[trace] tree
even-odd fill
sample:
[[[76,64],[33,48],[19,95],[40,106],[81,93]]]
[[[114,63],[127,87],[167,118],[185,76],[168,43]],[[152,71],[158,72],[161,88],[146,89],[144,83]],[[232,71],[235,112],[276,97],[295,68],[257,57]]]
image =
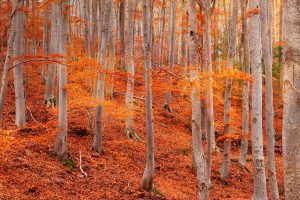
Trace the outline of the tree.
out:
[[[90,26],[89,28],[90,21],[89,4],[89,0],[84,0],[83,4],[84,18],[84,29],[85,45],[85,55],[86,57],[90,57]],[[93,13],[94,15],[96,14],[94,13]]]
[[[136,135],[134,127],[134,123],[133,119],[134,113],[134,79],[135,66],[134,59],[134,21],[135,1],[131,0],[126,2],[125,23],[125,35],[126,39],[125,52],[125,62],[127,73],[127,83],[125,103],[126,103],[126,111],[127,115],[125,125],[126,123],[126,131],[125,129],[126,134],[129,139],[133,139]]]
[[[8,40],[7,47],[7,51],[4,66],[2,77],[1,87],[0,98],[0,127],[2,127],[3,112],[4,108],[5,98],[8,82],[9,74],[9,70],[11,62],[11,59],[13,51],[13,47],[15,36],[15,31],[16,30],[12,29],[10,36]]]
[[[283,109],[283,148],[284,170],[284,185],[285,197],[287,200],[300,199],[300,192],[299,194],[300,182],[299,164],[300,162],[300,148],[299,144],[300,138],[300,109],[299,102],[300,80],[300,66],[299,62],[300,40],[300,20],[299,16],[300,14],[299,10],[300,0],[286,0],[284,5],[284,32],[283,36],[285,43],[285,55],[284,74]]]
[[[169,28],[168,35],[169,33],[168,44],[168,58],[169,68],[170,72],[173,68],[174,66],[174,55],[175,37],[176,18],[176,4],[175,0],[170,0],[170,7],[169,24]],[[170,89],[169,89],[166,96],[166,101],[164,105],[164,109],[169,111],[170,113],[171,111],[170,105],[171,99],[171,94],[172,96]],[[168,79],[169,85],[171,88],[172,82],[172,78],[170,74],[168,74]]]
[[[233,62],[236,44],[237,32],[237,20],[238,8],[238,4],[239,3],[234,0],[232,0],[231,3],[232,7],[229,28],[227,57],[226,67],[231,70],[233,67]],[[224,103],[224,129],[225,135],[230,135],[231,131],[230,122],[230,110],[231,106],[232,86],[232,81],[229,77],[226,80],[225,92]],[[221,170],[220,168],[221,178],[225,181],[226,181],[228,177],[230,165],[230,161],[231,141],[227,139],[226,139],[224,143],[224,153]]]
[[[109,30],[110,26],[110,18],[111,10],[113,2],[109,0],[105,0],[104,22],[102,26],[101,34],[102,36],[98,59],[99,63],[101,63],[102,67],[102,70],[98,72],[97,79],[96,95],[97,105],[95,111],[95,117],[96,115],[95,124],[95,128],[94,141],[92,149],[97,152],[99,153],[103,153],[102,146],[103,123],[103,110],[104,108],[102,104],[103,104],[104,98],[104,88],[107,66],[107,62],[106,57],[107,53],[108,35]]]
[[[267,14],[271,12],[269,4],[273,2],[270,0],[268,1],[260,1],[260,9],[261,31],[262,51],[263,61],[265,68],[266,78],[265,82],[266,82],[265,102],[266,108],[266,123],[267,145],[267,160],[268,158],[267,167],[270,187],[271,195],[271,199],[279,199],[278,187],[277,182],[276,172],[275,155],[274,148],[275,144],[274,121],[273,98],[272,63],[272,46],[271,33],[272,19]]]
[[[252,90],[252,139],[252,145],[253,167],[254,184],[253,195],[253,199],[267,199],[266,184],[265,170],[264,163],[263,144],[262,137],[262,79],[261,46],[260,25],[259,10],[260,8],[258,0],[250,0],[249,9],[253,11],[250,20],[250,30],[249,35],[251,39],[250,40],[251,64],[250,62],[253,77]]]
[[[60,20],[61,11],[58,3],[53,3],[51,6],[51,29],[50,50],[49,54],[59,54],[59,37],[60,29],[59,31],[60,24]],[[56,63],[51,63],[48,68],[45,90],[45,103],[47,107],[47,108],[51,108],[55,107],[55,100],[54,91],[55,77],[57,65]]]
[[[13,8],[16,9],[15,17],[13,19],[13,29],[14,29],[16,33],[13,47],[14,57],[17,58],[14,62],[14,66],[13,70],[14,78],[15,99],[16,113],[15,124],[19,127],[20,127],[26,123],[26,119],[25,98],[24,94],[23,75],[23,71],[22,64],[19,58],[18,57],[22,56],[23,52],[23,39],[24,23],[23,14],[21,10],[23,6],[24,2],[23,0],[14,0],[13,3]]]
[[[244,167],[246,166],[246,157],[248,149],[248,144],[249,122],[249,93],[250,85],[248,80],[244,80],[243,84],[242,109],[242,131],[241,148],[239,160],[239,164]],[[242,26],[242,36],[243,58],[243,69],[246,74],[250,74],[250,56],[249,45],[248,26],[246,12],[247,4],[248,0],[241,0],[241,4]]]
[[[67,91],[67,69],[66,65],[67,61],[67,36],[68,22],[67,13],[69,4],[69,0],[65,0],[59,4],[59,9],[61,10],[61,14],[59,17],[60,22],[59,33],[60,31],[59,38],[59,52],[63,57],[61,60],[62,64],[59,64],[58,69],[58,87],[59,103],[58,107],[59,111],[58,116],[58,133],[56,142],[54,150],[58,159],[63,163],[65,163],[68,157],[67,148]]]
[[[153,190],[154,184],[153,185],[154,171],[154,131],[153,117],[152,102],[152,72],[151,74],[152,66],[152,61],[151,57],[152,47],[151,34],[150,30],[151,26],[151,22],[150,11],[151,13],[150,4],[150,0],[143,0],[142,10],[143,30],[143,43],[144,65],[144,72],[145,92],[145,96],[146,118],[147,140],[147,154],[146,159],[147,157],[146,166],[143,175],[141,183],[143,189],[148,190]]]
[[[201,200],[208,199],[209,194],[208,185],[208,180],[206,170],[206,163],[204,159],[204,154],[202,145],[201,124],[201,118],[199,90],[199,81],[197,61],[198,60],[197,55],[198,42],[196,26],[197,21],[196,14],[196,5],[195,0],[189,0],[188,3],[189,25],[189,30],[188,34],[189,38],[190,63],[191,67],[190,72],[191,96],[192,118],[192,138],[193,154],[194,160],[197,176],[199,192],[199,199]]]

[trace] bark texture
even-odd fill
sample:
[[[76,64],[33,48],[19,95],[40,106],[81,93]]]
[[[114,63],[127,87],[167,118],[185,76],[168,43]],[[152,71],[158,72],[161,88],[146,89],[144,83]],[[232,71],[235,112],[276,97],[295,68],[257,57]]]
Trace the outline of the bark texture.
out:
[[[300,137],[300,107],[299,105],[300,81],[300,12],[299,8],[300,6],[300,0],[286,0],[284,10],[284,32],[285,50],[286,54],[284,71],[284,87],[283,100],[284,104],[283,121],[283,147],[284,169],[284,184],[285,198],[288,200],[300,199],[300,143],[299,145]]]

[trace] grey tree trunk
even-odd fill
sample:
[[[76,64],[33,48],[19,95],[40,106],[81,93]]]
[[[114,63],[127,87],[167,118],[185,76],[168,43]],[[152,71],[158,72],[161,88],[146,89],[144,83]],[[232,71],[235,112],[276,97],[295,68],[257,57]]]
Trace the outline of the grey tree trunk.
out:
[[[59,53],[59,49],[60,27],[60,20],[59,16],[61,15],[61,11],[58,3],[55,3],[51,5],[51,29],[50,50],[50,54],[57,54]],[[51,108],[55,107],[55,99],[54,92],[55,76],[56,72],[57,64],[53,63],[49,65],[48,70],[46,85],[45,90],[45,103],[47,107],[47,108]]]
[[[23,75],[23,68],[21,62],[18,60],[14,61],[14,66],[13,70],[14,78],[15,100],[16,110],[15,124],[19,127],[20,127],[26,123],[26,117],[25,98],[24,94]],[[24,2],[23,0],[14,0],[13,3],[13,8],[16,8],[17,10],[13,19],[13,29],[14,29],[16,33],[14,42],[13,47],[14,57],[20,57],[24,53],[23,48],[23,33],[24,29],[23,12],[22,14],[20,10],[23,6]]]
[[[234,0],[232,0],[231,3],[232,6],[231,13],[229,29],[228,42],[227,61],[226,66],[228,69],[232,69],[233,65],[234,54],[236,51],[237,26],[238,2]],[[230,116],[232,85],[232,81],[229,77],[226,80],[225,94],[224,101],[224,129],[225,135],[230,135],[231,131],[230,122]],[[229,173],[230,165],[230,161],[231,141],[229,140],[225,140],[224,143],[224,154],[222,164],[222,166],[220,170],[221,176],[221,178],[225,181],[227,180]]]
[[[175,0],[170,0],[170,5],[169,24],[169,28],[168,35],[169,33],[168,44],[168,58],[169,70],[170,72],[173,68],[174,66],[174,55],[175,37],[176,18],[176,4]],[[171,112],[170,104],[171,100],[171,94],[170,88],[166,96],[166,101],[164,105],[164,109],[169,111]],[[168,72],[168,78],[169,86],[171,89],[172,83],[172,77]]]
[[[115,32],[114,28],[116,25],[117,20],[115,12],[112,12],[111,18],[110,21],[111,24],[109,34],[109,57],[108,70],[110,75],[109,78],[110,78],[108,87],[107,92],[109,98],[112,99],[114,98],[114,70],[116,62],[115,56],[116,57],[115,49],[115,45],[114,40]],[[115,11],[115,5],[113,4],[112,10]]]
[[[216,147],[215,136],[214,123],[214,119],[213,96],[213,90],[212,65],[211,34],[211,15],[213,8],[214,4],[213,1],[209,0],[205,0],[200,2],[201,7],[204,12],[205,21],[204,28],[205,26],[204,35],[203,45],[204,53],[203,51],[204,63],[204,70],[210,74],[208,86],[206,89],[205,93],[205,105],[207,106],[206,111],[207,109],[207,116],[201,118],[206,120],[205,121],[207,129],[207,139],[208,143],[207,148],[207,176],[209,180],[209,184],[211,183],[210,179],[212,160],[212,150],[217,148]]]
[[[147,152],[146,159],[147,157],[146,166],[143,175],[141,183],[143,189],[148,190],[153,190],[154,185],[153,182],[155,165],[154,160],[154,126],[153,121],[152,98],[152,72],[151,74],[152,66],[152,58],[151,54],[152,50],[151,34],[150,30],[151,26],[151,18],[150,11],[151,13],[150,2],[152,0],[143,0],[142,10],[143,30],[143,43],[144,65],[144,69],[145,91],[145,96],[146,118],[147,140]]]
[[[162,7],[160,8],[159,15],[159,37],[158,50],[159,66],[160,68],[163,63],[164,49],[164,40],[165,24],[165,4],[166,4],[165,0],[162,0]]]
[[[186,83],[187,79],[187,65],[188,67],[187,58],[187,53],[188,49],[187,42],[186,37],[187,39],[187,31],[188,33],[187,26],[187,18],[186,20],[187,12],[187,5],[186,0],[184,0],[182,1],[182,5],[181,20],[182,18],[181,25],[181,31],[182,29],[181,38],[182,43],[181,50],[181,58],[182,74],[182,78]],[[184,83],[182,88],[184,92],[186,89],[186,84]]]
[[[209,181],[207,177],[206,167],[206,163],[204,157],[204,153],[202,144],[201,125],[201,116],[199,92],[199,80],[197,62],[198,62],[197,53],[198,43],[197,32],[196,23],[197,25],[196,10],[196,5],[195,0],[189,0],[188,3],[189,25],[189,40],[190,62],[191,67],[190,72],[191,93],[192,115],[192,141],[194,161],[197,175],[199,194],[199,199],[204,200],[208,199],[209,195]]]
[[[66,0],[59,4],[59,7],[62,15],[58,16],[60,21],[59,32],[60,32],[59,37],[59,51],[62,56],[65,56],[61,60],[63,64],[58,64],[58,94],[59,98],[58,113],[58,133],[56,143],[54,148],[54,152],[55,152],[58,159],[63,163],[65,163],[68,157],[67,148],[67,91],[67,69],[66,65],[67,61],[66,56],[67,58],[67,36],[68,22],[67,13],[69,4],[69,0]]]
[[[85,47],[85,55],[86,57],[90,57],[90,29],[89,25],[90,23],[89,4],[89,0],[84,0],[83,4],[84,18],[84,31]]]
[[[7,47],[7,51],[4,66],[2,77],[1,87],[0,98],[0,127],[2,127],[3,112],[4,110],[5,97],[8,83],[9,74],[9,70],[11,62],[11,59],[13,51],[13,47],[15,36],[15,31],[16,30],[12,29],[10,36],[8,40]]]
[[[251,67],[253,77],[252,90],[252,146],[253,168],[254,184],[253,195],[253,199],[267,199],[266,184],[265,170],[264,163],[263,144],[262,135],[262,77],[261,48],[260,24],[260,20],[259,13],[255,12],[250,18],[250,30],[249,35],[250,37]],[[250,0],[249,10],[260,9],[259,0]]]
[[[102,146],[103,123],[103,105],[101,104],[104,100],[104,88],[107,66],[106,55],[107,55],[108,33],[109,31],[111,10],[113,2],[114,1],[106,0],[105,1],[104,21],[101,32],[102,37],[101,42],[101,48],[99,54],[99,62],[100,64],[101,62],[103,71],[98,73],[97,80],[96,98],[99,103],[97,104],[95,112],[96,112],[95,117],[96,115],[95,124],[95,128],[94,141],[92,149],[97,152],[99,153],[103,153]]]
[[[261,30],[262,52],[263,60],[265,68],[266,78],[265,82],[266,84],[265,100],[266,112],[266,124],[267,146],[267,159],[268,159],[267,163],[268,177],[270,188],[270,195],[272,200],[278,200],[279,196],[276,173],[275,154],[274,150],[275,142],[275,136],[274,123],[273,96],[272,71],[272,60],[271,31],[272,19],[268,15],[270,11],[269,6],[271,0],[267,1],[260,1],[260,10]]]
[[[127,2],[126,0],[125,23],[125,39],[126,43],[125,48],[125,63],[127,71],[127,85],[125,97],[126,109],[126,119],[125,123],[126,127],[125,133],[129,139],[133,139],[135,137],[134,120],[134,96],[134,78],[135,72],[134,51],[134,18],[135,4],[135,0],[128,0]]]
[[[300,80],[300,30],[300,12],[299,8],[300,2],[299,0],[286,0],[284,10],[284,36],[286,57],[284,67],[284,75],[283,110],[283,148],[284,170],[284,183],[285,199],[288,200],[300,199],[300,191],[299,193],[300,185],[300,147],[299,143],[300,139],[300,109],[299,102]]]
[[[43,52],[45,56],[47,56],[49,55],[49,51],[48,36],[48,10],[46,7],[43,12]],[[47,75],[46,76],[47,65],[48,67],[47,63],[44,63],[42,69],[42,79],[44,84],[46,83],[46,79]]]
[[[118,64],[121,69],[123,69],[125,66],[124,60],[125,54],[125,16],[126,0],[121,0],[120,6],[119,21],[119,39],[120,37],[119,46],[119,64]]]
[[[248,80],[244,80],[243,84],[242,109],[242,130],[241,149],[239,159],[239,164],[244,167],[246,167],[246,158],[248,150],[248,145],[249,123],[249,100],[250,102],[249,95],[250,85]],[[247,4],[248,0],[241,0],[241,5],[242,27],[242,36],[243,58],[243,69],[246,74],[250,74],[250,60],[249,41],[248,28],[246,12],[247,10]]]
[[[98,11],[99,1],[97,0],[92,0],[92,34],[91,45],[92,57],[95,58],[96,58],[97,50],[97,44],[98,30]]]

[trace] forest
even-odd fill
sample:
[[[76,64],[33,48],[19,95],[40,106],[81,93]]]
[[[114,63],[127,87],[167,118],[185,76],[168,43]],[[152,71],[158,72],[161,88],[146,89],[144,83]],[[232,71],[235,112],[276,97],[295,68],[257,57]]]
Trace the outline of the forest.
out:
[[[300,200],[300,0],[0,0],[0,200],[19,199],[134,199],[223,200],[227,199],[278,200]]]

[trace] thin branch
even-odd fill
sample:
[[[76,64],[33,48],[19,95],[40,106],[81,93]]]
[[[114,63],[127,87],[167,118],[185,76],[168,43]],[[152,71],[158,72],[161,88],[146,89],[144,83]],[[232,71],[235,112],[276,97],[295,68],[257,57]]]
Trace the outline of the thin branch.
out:
[[[81,172],[84,176],[85,177],[86,177],[89,175],[85,172],[84,171],[82,168],[82,161],[81,150],[79,153],[79,168]]]

